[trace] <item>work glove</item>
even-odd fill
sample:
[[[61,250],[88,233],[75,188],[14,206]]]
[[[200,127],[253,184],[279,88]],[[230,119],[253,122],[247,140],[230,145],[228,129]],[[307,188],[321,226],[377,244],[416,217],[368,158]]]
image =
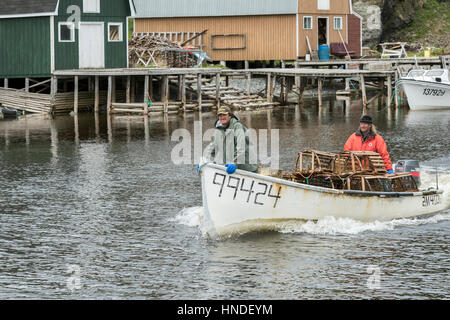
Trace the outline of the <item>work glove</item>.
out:
[[[387,173],[390,174],[394,174],[394,170],[392,169],[390,169],[390,171],[389,169]]]
[[[232,174],[236,172],[237,168],[234,164],[226,164],[225,167],[227,168],[226,171],[228,174]]]

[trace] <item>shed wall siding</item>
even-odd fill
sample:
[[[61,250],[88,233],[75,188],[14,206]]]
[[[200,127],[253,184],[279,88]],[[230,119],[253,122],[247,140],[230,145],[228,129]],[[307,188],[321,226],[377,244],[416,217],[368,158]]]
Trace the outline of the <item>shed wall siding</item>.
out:
[[[31,77],[44,77],[50,75],[50,17],[35,17],[37,18],[0,19],[0,77],[16,78]]]
[[[224,17],[172,18],[135,19],[135,32],[200,32],[207,29],[208,31],[203,41],[204,49],[211,58],[216,61],[271,60],[291,60],[296,59],[296,15],[272,15],[268,16],[246,16]],[[211,45],[211,35],[221,35],[222,34],[245,34],[247,42],[246,49],[220,50],[212,50]],[[214,46],[222,48],[226,46],[234,47],[242,45],[242,39],[238,37],[227,40],[218,38],[214,42]]]
[[[361,34],[361,20],[356,16],[352,14],[348,16],[349,32],[348,31],[349,40],[349,42],[348,40],[350,50],[356,52],[355,54],[356,56],[360,56],[362,55],[361,40],[362,35]]]
[[[350,14],[350,4],[349,0],[330,0],[330,10],[318,10],[318,0],[298,0],[298,13],[304,14],[308,13],[309,14]]]

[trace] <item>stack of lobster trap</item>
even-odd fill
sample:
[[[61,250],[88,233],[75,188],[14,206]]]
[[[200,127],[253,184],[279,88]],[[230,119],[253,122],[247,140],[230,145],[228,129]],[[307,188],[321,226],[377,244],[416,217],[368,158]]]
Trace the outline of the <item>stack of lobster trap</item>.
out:
[[[299,183],[335,189],[380,192],[414,192],[418,191],[417,185],[412,175],[408,173],[404,173],[387,175],[384,162],[380,155],[374,152],[350,152],[336,153],[324,152],[313,150],[304,150],[298,154],[293,173],[283,174],[282,178]]]

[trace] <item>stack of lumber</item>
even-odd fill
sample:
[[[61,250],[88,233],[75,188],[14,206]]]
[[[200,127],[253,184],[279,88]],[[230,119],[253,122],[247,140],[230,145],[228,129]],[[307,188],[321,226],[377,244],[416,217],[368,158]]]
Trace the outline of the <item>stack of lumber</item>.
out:
[[[13,108],[14,109],[28,112],[29,113],[51,113],[51,96],[47,94],[30,93],[22,90],[14,89],[0,88],[0,103],[5,107]]]
[[[168,39],[153,35],[143,34],[134,34],[131,40],[129,40],[129,56],[130,66],[135,67],[148,67],[152,66],[156,67],[185,68],[193,67],[197,64],[197,60],[190,51],[182,48],[181,45]]]

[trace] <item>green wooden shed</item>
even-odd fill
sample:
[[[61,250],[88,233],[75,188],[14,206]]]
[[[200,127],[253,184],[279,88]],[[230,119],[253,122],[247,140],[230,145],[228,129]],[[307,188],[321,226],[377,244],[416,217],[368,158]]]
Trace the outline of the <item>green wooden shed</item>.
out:
[[[16,78],[49,77],[57,70],[93,68],[124,68],[128,66],[128,59],[127,48],[128,18],[130,14],[130,0],[3,0],[0,9],[0,78]]]

